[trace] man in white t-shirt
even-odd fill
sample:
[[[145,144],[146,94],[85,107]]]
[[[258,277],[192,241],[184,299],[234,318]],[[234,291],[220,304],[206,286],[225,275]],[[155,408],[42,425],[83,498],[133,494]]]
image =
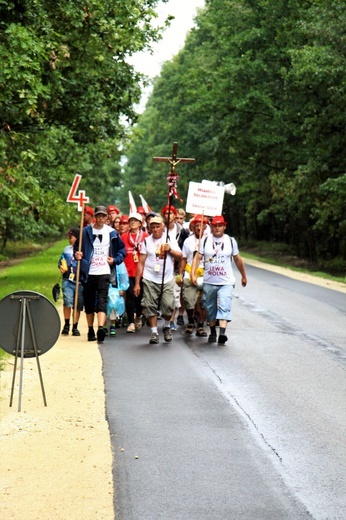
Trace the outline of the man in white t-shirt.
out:
[[[126,253],[125,246],[116,230],[106,224],[107,214],[107,207],[98,205],[95,209],[95,223],[94,223],[83,228],[81,252],[79,249],[79,242],[75,242],[74,249],[75,258],[81,261],[80,269],[81,271],[81,282],[83,286],[83,293],[85,309],[88,326],[88,341],[97,341],[101,344],[105,337],[105,330],[108,293],[112,268],[124,261]],[[93,327],[95,311],[96,313],[98,322],[97,339]]]
[[[134,289],[134,293],[137,297],[141,291],[140,281],[143,277],[143,296],[142,303],[143,311],[151,328],[151,337],[149,343],[154,344],[159,343],[159,336],[157,328],[157,311],[161,308],[164,324],[163,330],[165,342],[172,342],[172,335],[170,325],[170,319],[175,305],[174,298],[174,261],[180,261],[182,257],[182,253],[174,236],[170,238],[166,243],[165,228],[162,218],[157,216],[152,218],[150,225],[150,230],[151,234],[145,239],[141,246],[141,251],[137,269]]]
[[[202,301],[202,305],[206,311],[210,329],[210,334],[208,338],[208,342],[217,342],[223,345],[228,339],[225,334],[227,323],[231,321],[232,294],[235,283],[235,279],[232,267],[232,258],[241,275],[241,283],[244,288],[247,284],[247,278],[244,264],[239,252],[237,243],[234,238],[226,234],[225,235],[226,223],[223,216],[214,216],[210,224],[211,226],[211,234],[201,242],[199,251],[195,256],[191,272],[191,282],[197,284],[197,277],[196,275],[197,267],[202,259],[204,260],[203,292]],[[216,327],[216,321],[219,320],[219,336],[217,340]]]
[[[208,333],[204,330],[205,310],[200,307],[200,291],[198,287],[190,281],[191,268],[195,254],[199,251],[200,242],[204,240],[204,232],[208,222],[208,218],[200,214],[194,217],[191,221],[193,232],[184,242],[182,250],[183,259],[179,266],[179,271],[180,281],[183,285],[182,296],[183,301],[188,317],[188,324],[184,334],[191,335],[195,327],[195,318],[197,318],[197,330],[196,335],[200,337],[206,337]],[[204,271],[204,264],[202,260],[197,268],[196,278],[203,277]]]

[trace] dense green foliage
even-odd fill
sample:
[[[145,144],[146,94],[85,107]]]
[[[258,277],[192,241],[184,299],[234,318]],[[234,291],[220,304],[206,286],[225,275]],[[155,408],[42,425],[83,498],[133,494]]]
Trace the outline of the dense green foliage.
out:
[[[123,122],[135,120],[133,105],[139,101],[142,78],[128,62],[128,56],[149,46],[160,37],[160,31],[151,24],[156,15],[153,9],[159,0],[92,0],[88,2],[77,0],[0,0],[0,237],[4,245],[7,239],[59,234],[76,217],[76,205],[66,204],[66,199],[75,174],[82,174],[82,187],[93,203],[114,201],[115,188],[120,182],[119,158],[124,134]]]
[[[180,178],[179,190],[185,199],[189,180],[209,179],[237,184],[237,196],[225,196],[224,211],[234,234],[240,238],[284,242],[291,245],[296,254],[314,261],[346,257],[346,124],[346,3],[334,0],[206,0],[206,7],[196,19],[196,27],[189,34],[184,48],[173,60],[165,64],[144,112],[133,131],[127,153],[128,160],[124,174],[123,201],[131,188],[135,196],[141,192],[152,207],[159,209],[167,197],[166,172],[162,164],[151,162],[154,155],[169,155],[174,141],[178,141],[180,156],[196,157],[196,164],[177,167]]]

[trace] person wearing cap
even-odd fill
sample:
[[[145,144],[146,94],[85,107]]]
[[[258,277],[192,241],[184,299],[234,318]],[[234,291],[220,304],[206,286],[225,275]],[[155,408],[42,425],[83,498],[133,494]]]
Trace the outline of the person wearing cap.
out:
[[[151,337],[149,343],[154,344],[159,343],[159,336],[157,326],[158,310],[161,306],[162,315],[164,319],[163,333],[165,342],[172,342],[172,334],[170,326],[170,317],[174,308],[174,262],[182,259],[182,253],[174,236],[166,242],[165,227],[162,218],[158,216],[152,218],[150,225],[151,234],[145,239],[142,245],[140,257],[137,266],[134,293],[137,297],[141,291],[141,280],[143,277],[143,295],[142,304],[144,313],[151,328]]]
[[[148,233],[150,233],[150,223],[152,218],[157,216],[157,214],[155,212],[151,211],[150,212],[146,214],[145,219],[145,227]]]
[[[122,215],[119,222],[119,234],[121,235],[124,233],[128,232],[129,228],[129,216],[127,215]]]
[[[142,215],[136,212],[129,214],[129,229],[127,232],[123,233],[121,237],[125,245],[126,251],[125,264],[129,278],[129,287],[126,292],[125,306],[129,324],[127,330],[128,333],[133,333],[141,328],[142,324],[141,316],[142,314],[142,307],[141,303],[143,294],[143,284],[140,280],[141,290],[138,296],[135,297],[134,290],[136,271],[140,256],[142,243],[148,235],[148,233],[142,230]]]
[[[205,310],[200,305],[200,296],[201,292],[199,287],[191,282],[191,268],[194,256],[199,249],[200,241],[200,237],[202,237],[209,219],[201,215],[196,215],[192,221],[193,235],[190,235],[184,242],[182,251],[183,257],[179,267],[179,273],[176,280],[183,284],[182,295],[182,300],[188,316],[188,324],[184,334],[191,335],[195,327],[195,316],[197,316],[197,327],[196,336],[202,337],[206,337],[208,333],[204,330]],[[197,268],[196,275],[197,279],[203,276],[204,272],[203,261],[201,260]]]
[[[210,334],[208,338],[208,342],[212,343],[217,341],[221,345],[225,344],[228,338],[225,333],[227,327],[227,323],[231,321],[231,317],[232,295],[235,282],[232,266],[232,258],[241,275],[241,283],[244,288],[247,284],[247,278],[244,264],[239,252],[236,240],[225,233],[226,223],[223,216],[214,216],[210,223],[211,229],[211,233],[201,241],[199,252],[195,255],[191,271],[191,280],[193,284],[197,285],[197,267],[203,259],[204,263],[203,289],[202,300],[202,305],[206,312],[210,328]],[[219,335],[217,339],[216,326],[217,319],[219,322]]]
[[[94,220],[94,210],[90,206],[86,206],[84,207],[83,220],[83,227],[85,227],[88,225],[89,225],[93,224]]]
[[[182,249],[184,241],[189,236],[189,232],[176,220],[178,214],[176,208],[172,206],[167,205],[161,209],[161,214],[163,217],[168,231],[167,231],[169,239],[175,237],[179,245],[180,249]],[[176,311],[179,308],[179,320],[177,320],[177,324],[184,324],[183,316],[184,310],[183,306],[181,302],[181,287],[175,282],[175,305],[170,321],[172,330],[177,330],[174,322]],[[179,269],[179,265],[176,261],[175,266],[175,273],[178,274]]]
[[[58,261],[58,267],[62,275],[63,312],[65,323],[61,333],[64,335],[68,335],[70,330],[70,319],[74,305],[76,286],[76,277],[77,263],[73,254],[73,247],[79,236],[80,231],[79,228],[73,228],[68,232],[67,236],[69,243],[64,249],[64,250]],[[78,299],[77,303],[76,316],[73,316],[72,335],[75,336],[81,336],[78,327],[80,313],[83,309],[83,293],[81,284],[79,284],[78,291]]]
[[[74,249],[75,258],[81,262],[80,266],[81,280],[83,286],[83,290],[85,309],[88,326],[88,341],[97,341],[102,344],[106,333],[105,330],[107,306],[108,292],[112,271],[124,260],[126,252],[124,244],[119,235],[116,231],[106,224],[107,214],[107,207],[100,205],[95,207],[95,223],[83,229],[81,250],[78,249],[79,243],[75,242]],[[94,328],[94,322],[95,312],[97,315],[98,329],[96,339]]]
[[[120,210],[114,205],[109,205],[107,208],[107,220],[108,220],[107,224],[111,227],[115,229],[115,219],[119,216],[120,212]]]
[[[146,217],[147,213],[144,207],[142,206],[138,206],[137,209],[137,213],[139,213],[142,217],[142,226],[143,230],[147,230],[146,227],[147,229]]]

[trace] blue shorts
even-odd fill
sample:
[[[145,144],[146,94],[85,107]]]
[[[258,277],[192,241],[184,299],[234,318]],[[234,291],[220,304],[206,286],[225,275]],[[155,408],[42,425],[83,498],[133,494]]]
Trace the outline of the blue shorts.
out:
[[[63,306],[73,308],[74,306],[74,301],[76,284],[69,280],[70,279],[63,278],[62,282],[63,302]],[[83,288],[81,284],[79,284],[78,293],[78,297],[77,310],[82,311],[83,309]]]
[[[218,319],[223,320],[231,321],[232,294],[234,286],[232,285],[213,285],[204,283],[201,304],[206,311],[208,322],[212,322]]]

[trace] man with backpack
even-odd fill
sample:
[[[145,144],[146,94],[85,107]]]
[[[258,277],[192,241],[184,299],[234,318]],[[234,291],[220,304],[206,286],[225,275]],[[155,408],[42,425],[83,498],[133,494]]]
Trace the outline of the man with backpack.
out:
[[[201,241],[199,252],[195,254],[191,271],[191,282],[196,285],[197,281],[196,270],[202,259],[204,262],[203,291],[202,300],[202,305],[206,312],[210,328],[210,334],[208,338],[208,342],[224,345],[228,339],[225,333],[227,327],[227,323],[231,321],[231,317],[232,295],[235,282],[232,266],[232,258],[241,275],[241,283],[244,288],[247,284],[247,278],[244,264],[239,252],[236,240],[225,233],[226,223],[223,216],[214,216],[210,223],[211,233],[205,239]],[[217,339],[216,326],[217,319],[219,323],[219,335]]]

